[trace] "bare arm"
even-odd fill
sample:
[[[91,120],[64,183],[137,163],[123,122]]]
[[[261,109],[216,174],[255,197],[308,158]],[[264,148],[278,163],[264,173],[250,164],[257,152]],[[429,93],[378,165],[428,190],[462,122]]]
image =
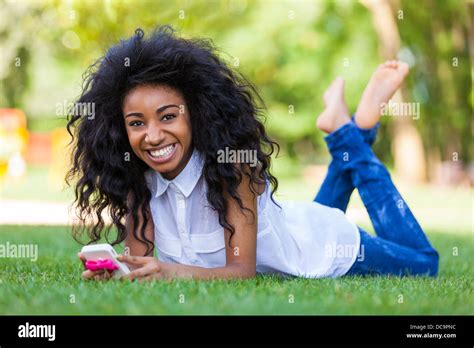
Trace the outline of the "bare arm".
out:
[[[129,279],[146,279],[163,278],[167,279],[178,278],[188,278],[208,280],[211,279],[222,279],[253,278],[256,274],[256,239],[258,222],[257,201],[257,197],[249,188],[250,179],[244,174],[242,180],[237,189],[244,207],[248,208],[254,215],[247,210],[241,210],[236,201],[227,196],[228,206],[227,220],[234,226],[235,231],[229,247],[230,231],[225,228],[226,260],[226,266],[217,268],[207,268],[177,264],[173,264],[163,263],[153,258],[127,257],[123,255],[122,260],[140,267],[129,275]],[[260,195],[263,191],[265,186],[262,184],[253,189]]]

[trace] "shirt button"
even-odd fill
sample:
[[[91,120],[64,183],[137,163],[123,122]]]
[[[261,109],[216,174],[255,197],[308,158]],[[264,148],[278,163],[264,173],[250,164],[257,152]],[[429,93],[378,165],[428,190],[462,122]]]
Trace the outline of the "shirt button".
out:
[[[195,263],[199,260],[194,259],[193,260],[192,258],[191,263]]]

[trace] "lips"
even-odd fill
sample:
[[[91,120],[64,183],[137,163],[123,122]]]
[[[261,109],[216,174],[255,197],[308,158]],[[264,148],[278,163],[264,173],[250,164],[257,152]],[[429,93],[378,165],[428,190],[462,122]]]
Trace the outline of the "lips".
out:
[[[149,157],[153,162],[158,163],[163,163],[169,161],[173,156],[176,151],[177,145],[177,143],[174,143],[161,148],[156,150],[148,150],[146,151]]]
[[[159,158],[165,157],[173,152],[174,148],[176,144],[172,144],[158,150],[149,151],[152,157]]]

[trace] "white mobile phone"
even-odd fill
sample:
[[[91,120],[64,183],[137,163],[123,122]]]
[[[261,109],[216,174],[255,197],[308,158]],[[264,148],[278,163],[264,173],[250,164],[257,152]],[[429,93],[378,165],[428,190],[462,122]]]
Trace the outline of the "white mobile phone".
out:
[[[87,245],[82,248],[81,252],[88,261],[90,260],[95,261],[99,259],[109,259],[113,261],[119,268],[113,272],[113,278],[119,278],[131,272],[127,266],[127,265],[117,260],[116,258],[118,255],[114,249],[110,244],[97,244],[93,245]]]

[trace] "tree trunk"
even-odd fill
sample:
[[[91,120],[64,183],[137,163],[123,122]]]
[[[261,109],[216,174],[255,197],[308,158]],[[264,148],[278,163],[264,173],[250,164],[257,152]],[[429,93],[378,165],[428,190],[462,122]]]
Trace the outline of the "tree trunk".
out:
[[[407,181],[416,182],[420,182],[426,180],[426,165],[423,145],[421,137],[411,118],[407,117],[394,117],[392,151],[395,162],[395,171],[400,178]],[[372,14],[374,27],[379,39],[379,44],[380,54],[383,60],[391,60],[396,59],[397,54],[400,49],[400,37],[396,21],[396,15],[403,15],[403,13],[395,14],[387,0],[363,0],[362,4],[368,8]],[[403,87],[392,97],[392,101],[398,103],[403,102],[403,97],[406,93]]]

